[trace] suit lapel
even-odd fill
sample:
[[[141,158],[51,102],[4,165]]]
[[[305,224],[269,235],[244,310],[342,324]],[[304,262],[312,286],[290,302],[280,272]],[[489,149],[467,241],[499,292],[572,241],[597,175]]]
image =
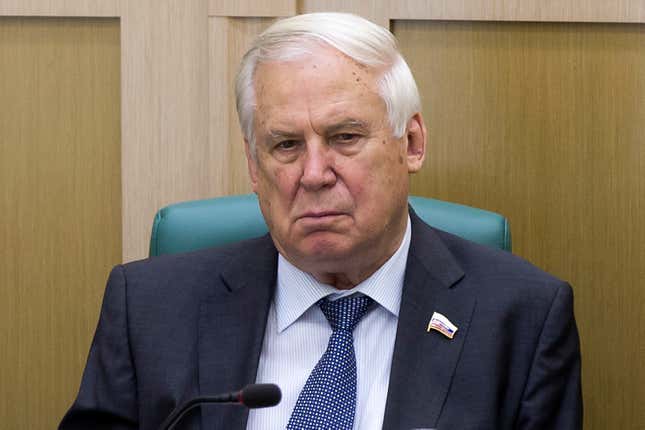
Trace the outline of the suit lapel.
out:
[[[236,254],[231,256],[230,263],[222,269],[221,279],[218,279],[211,295],[203,302],[200,310],[199,341],[199,373],[200,395],[208,395],[239,390],[244,386],[255,381],[268,313],[274,290],[277,266],[277,253],[268,234],[246,249],[240,249]],[[244,406],[207,406],[202,408],[202,427],[206,429],[216,428],[245,429],[249,411]]]
[[[421,221],[411,211],[412,227],[412,240],[409,253],[392,364],[383,429],[403,429],[435,427],[448,392],[475,306],[475,298],[459,290],[458,283],[465,274],[436,233]],[[452,341],[435,330],[426,331],[429,320],[435,311],[444,315],[459,328]]]

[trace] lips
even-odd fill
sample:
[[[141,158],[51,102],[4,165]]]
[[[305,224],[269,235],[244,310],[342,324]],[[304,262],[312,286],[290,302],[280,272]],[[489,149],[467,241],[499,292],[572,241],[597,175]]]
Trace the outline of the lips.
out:
[[[311,232],[331,229],[334,230],[338,227],[338,223],[348,214],[342,211],[330,210],[317,211],[309,211],[303,214],[296,219],[296,222],[307,231]]]
[[[326,232],[333,232],[337,233],[345,231],[348,213],[335,210],[311,210],[300,215],[295,221],[301,233],[306,235],[315,233]]]
[[[336,211],[310,211],[298,217],[299,218],[319,218],[330,217],[344,215],[346,214],[344,212]]]

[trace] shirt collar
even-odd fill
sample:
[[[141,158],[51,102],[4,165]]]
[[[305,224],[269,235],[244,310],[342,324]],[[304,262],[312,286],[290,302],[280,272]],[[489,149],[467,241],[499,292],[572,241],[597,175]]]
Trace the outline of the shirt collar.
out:
[[[277,286],[274,301],[277,319],[278,332],[281,332],[293,323],[313,305],[321,299],[328,296],[332,300],[358,293],[368,296],[392,314],[398,318],[406,265],[411,236],[411,223],[408,215],[405,233],[398,250],[372,275],[352,289],[340,291],[329,285],[318,282],[312,275],[299,269],[289,262],[280,253],[278,260]]]

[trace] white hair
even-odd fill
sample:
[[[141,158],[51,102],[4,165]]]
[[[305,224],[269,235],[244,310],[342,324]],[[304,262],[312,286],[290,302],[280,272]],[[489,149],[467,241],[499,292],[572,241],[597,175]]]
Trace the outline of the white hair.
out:
[[[373,69],[385,70],[377,83],[379,93],[386,106],[389,124],[392,129],[394,137],[399,138],[404,135],[409,119],[422,108],[416,83],[410,69],[397,48],[396,39],[388,30],[359,16],[343,13],[312,13],[295,16],[278,21],[258,36],[243,58],[235,81],[236,103],[239,120],[243,135],[249,143],[252,155],[255,156],[255,138],[253,130],[253,117],[256,104],[254,86],[254,73],[260,63],[274,61],[288,61],[311,55],[316,45],[325,44],[338,50],[358,63]]]

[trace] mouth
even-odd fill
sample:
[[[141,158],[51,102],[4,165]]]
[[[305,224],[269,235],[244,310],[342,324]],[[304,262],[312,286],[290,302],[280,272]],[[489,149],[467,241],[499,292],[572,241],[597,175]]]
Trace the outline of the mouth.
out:
[[[335,210],[313,210],[304,213],[297,217],[296,222],[304,234],[309,234],[319,232],[336,232],[341,231],[347,226],[345,226],[347,219],[348,213]]]
[[[345,212],[335,211],[311,211],[303,214],[298,217],[298,219],[323,219],[328,218],[345,215]]]

